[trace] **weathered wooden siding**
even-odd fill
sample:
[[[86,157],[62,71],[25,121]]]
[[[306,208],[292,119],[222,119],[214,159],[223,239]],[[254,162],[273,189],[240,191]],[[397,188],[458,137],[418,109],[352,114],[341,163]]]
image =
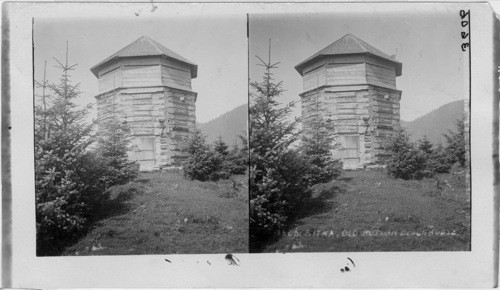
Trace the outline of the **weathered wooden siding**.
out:
[[[334,136],[337,149],[332,152],[333,156],[343,160],[345,168],[356,168],[369,164],[384,163],[390,154],[387,150],[388,141],[393,135],[399,125],[399,103],[401,92],[396,90],[382,88],[370,85],[358,86],[356,91],[344,91],[340,86],[340,91],[335,91],[333,87],[325,87],[319,90],[313,90],[302,95],[302,107],[303,127],[305,134],[309,134],[310,122],[318,111],[323,115],[324,120],[330,119],[334,127]],[[354,148],[358,149],[358,153],[354,155]]]
[[[375,85],[392,89],[396,89],[396,79],[395,70],[385,67],[367,63],[366,66],[367,79],[367,83]]]
[[[192,133],[196,125],[195,107],[196,95],[195,93],[169,88],[165,93],[165,115],[164,113],[166,127],[165,134],[170,138],[164,138],[161,143],[161,147],[169,154],[165,154],[164,162],[174,164],[179,164],[187,158],[187,153],[180,151]]]
[[[327,66],[327,85],[343,85],[366,84],[366,72],[365,63],[340,64],[330,63]]]
[[[107,92],[108,91],[113,90],[122,86],[122,72],[120,68],[121,67],[117,67],[112,70],[100,76],[99,81],[99,93]]]
[[[125,66],[122,68],[123,86],[126,87],[135,87],[154,86],[158,86],[162,85],[161,74],[161,70],[159,65],[139,65],[135,66]]]
[[[142,170],[168,165],[180,165],[187,157],[181,149],[195,128],[196,121],[195,110],[196,93],[162,86],[150,88],[126,88],[100,95],[97,99],[98,122],[108,122],[116,115],[119,122],[128,124],[129,134],[132,138],[131,149],[129,153],[129,159],[139,161]]]
[[[308,91],[316,88],[320,86],[326,85],[326,70],[324,61],[318,61],[311,64],[304,68],[303,81],[303,87],[304,91]]]
[[[400,104],[401,92],[396,90],[386,89],[374,86],[370,86],[369,92],[370,100],[370,125],[369,129],[371,137],[370,149],[372,157],[372,163],[384,163],[391,154],[387,148],[392,137],[393,137],[400,125]]]
[[[179,68],[162,65],[161,70],[162,83],[167,86],[174,88],[177,88],[187,90],[191,90],[191,76],[189,68]]]
[[[145,58],[131,58],[113,62],[104,68],[99,73],[99,93],[101,94],[118,88],[126,87],[165,86],[183,90],[191,91],[191,72],[190,68],[187,64],[171,59],[156,57],[147,57]]]

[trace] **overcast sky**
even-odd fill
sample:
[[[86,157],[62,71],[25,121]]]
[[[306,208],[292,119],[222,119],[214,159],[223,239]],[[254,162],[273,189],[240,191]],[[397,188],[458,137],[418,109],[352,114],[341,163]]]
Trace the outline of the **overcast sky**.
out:
[[[198,77],[192,80],[192,89],[198,93],[196,116],[198,122],[206,122],[248,101],[247,84],[248,75],[247,56],[246,15],[240,14],[233,16],[223,16],[211,17],[207,15],[200,17],[193,17],[133,18],[119,19],[115,18],[103,19],[90,18],[42,19],[38,18],[34,20],[34,44],[35,80],[42,80],[44,61],[47,60],[47,79],[54,81],[59,77],[53,58],[64,61],[66,39],[69,41],[69,59],[71,64],[78,63],[76,70],[71,73],[74,81],[81,83],[82,96],[77,103],[84,105],[95,101],[94,97],[98,92],[98,80],[90,71],[91,67],[134,41],[143,35],[147,35],[161,44],[198,65]],[[94,107],[92,118],[96,115]]]
[[[286,92],[282,98],[283,102],[300,100],[299,95],[302,91],[302,80],[294,66],[348,33],[352,33],[389,55],[395,54],[398,61],[403,63],[402,75],[396,81],[398,89],[402,90],[401,115],[402,120],[412,120],[447,103],[464,98],[463,54],[460,48],[460,28],[457,11],[436,10],[432,12],[409,12],[405,14],[287,14],[250,15],[249,60],[247,56],[246,15],[189,17],[105,19],[101,18],[44,19],[38,18],[34,20],[34,44],[35,78],[40,81],[43,76],[43,64],[46,59],[48,80],[56,80],[58,74],[53,57],[64,60],[65,42],[69,41],[70,63],[79,63],[72,75],[74,80],[81,83],[81,88],[84,93],[78,103],[83,104],[95,102],[94,96],[98,93],[98,80],[88,69],[145,34],[198,65],[198,77],[192,80],[193,90],[198,92],[197,109],[197,121],[205,122],[247,102],[247,79],[255,80],[262,78],[262,67],[258,66],[255,54],[267,58],[268,38],[272,40],[272,60],[281,62],[279,69],[274,72],[277,79],[282,80]],[[300,115],[300,105],[294,115]],[[248,60],[250,65],[249,72],[247,65]]]
[[[250,38],[249,42],[250,58],[250,79],[259,81],[262,76],[262,67],[255,65],[259,62],[255,55],[259,55],[267,60],[269,38],[272,43],[272,62],[282,62],[275,72],[275,79],[283,81],[283,87],[288,91],[283,95],[282,102],[297,101],[302,90],[302,78],[293,67],[348,33],[352,33],[368,43],[389,55],[395,54],[397,60],[403,63],[402,76],[396,78],[397,88],[402,91],[401,108],[401,119],[410,121],[449,102],[464,99],[464,73],[462,68],[465,55],[461,50],[459,11],[436,10],[432,12],[409,12],[404,14],[366,14],[298,14],[250,15]],[[300,116],[300,104],[294,114]]]

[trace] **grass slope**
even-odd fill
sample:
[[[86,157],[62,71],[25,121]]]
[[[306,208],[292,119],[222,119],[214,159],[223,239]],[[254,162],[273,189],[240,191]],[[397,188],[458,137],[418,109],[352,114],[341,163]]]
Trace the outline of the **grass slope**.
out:
[[[470,250],[470,198],[465,189],[465,173],[442,174],[432,179],[416,180],[407,181],[389,178],[384,171],[352,171],[345,173],[341,180],[328,184],[317,185],[314,189],[313,197],[305,203],[293,228],[276,242],[266,248],[264,252],[321,252],[332,251],[337,252],[360,251],[449,251]]]
[[[203,182],[186,180],[180,172],[158,172],[154,173],[143,173],[135,182],[111,188],[112,201],[108,209],[108,218],[102,220],[79,242],[66,250],[65,255],[116,255],[209,253],[248,252],[248,204],[247,179],[246,175],[235,176],[230,180],[215,182]]]

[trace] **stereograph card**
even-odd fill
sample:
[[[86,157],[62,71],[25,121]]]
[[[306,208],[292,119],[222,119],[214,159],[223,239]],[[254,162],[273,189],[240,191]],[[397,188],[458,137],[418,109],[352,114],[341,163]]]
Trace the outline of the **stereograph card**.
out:
[[[168,3],[151,1],[140,3],[9,2],[3,4],[3,112],[2,287],[17,288],[205,288],[284,287],[289,288],[494,287],[498,279],[498,215],[494,186],[498,154],[498,117],[497,20],[489,4],[480,2],[432,3]]]

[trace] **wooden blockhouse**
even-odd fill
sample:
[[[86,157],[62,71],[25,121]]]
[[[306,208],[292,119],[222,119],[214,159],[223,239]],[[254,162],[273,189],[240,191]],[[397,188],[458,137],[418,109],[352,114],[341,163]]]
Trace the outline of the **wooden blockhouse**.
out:
[[[97,101],[97,120],[98,124],[115,119],[123,124],[127,125],[126,133],[131,135],[131,150],[129,154],[129,159],[138,161],[141,170],[150,170],[166,166],[178,166],[187,157],[181,150],[183,143],[189,136],[195,128],[195,105],[197,93],[192,91],[191,84],[191,79],[197,77],[197,65],[186,59],[146,36],[143,36],[91,68],[91,72],[96,76],[99,82],[99,94],[95,97]]]
[[[400,107],[401,91],[397,90],[396,83],[396,77],[402,74],[402,64],[391,57],[351,34],[347,34],[333,43],[299,64],[295,68],[303,78],[303,93],[300,94],[304,132],[307,134],[308,126],[307,120],[319,111],[328,122],[333,122],[335,142],[339,145],[332,154],[343,161],[345,169],[357,169],[369,165],[383,165],[390,154],[387,149],[388,142],[400,124]]]

